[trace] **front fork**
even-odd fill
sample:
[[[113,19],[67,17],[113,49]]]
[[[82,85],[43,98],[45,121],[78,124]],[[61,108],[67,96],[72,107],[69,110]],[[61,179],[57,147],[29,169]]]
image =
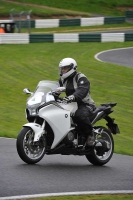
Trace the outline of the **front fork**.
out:
[[[35,142],[39,141],[41,136],[45,133],[45,128],[44,130],[45,126],[45,119],[42,125],[40,125],[36,123],[28,123],[23,125],[23,127],[30,127],[34,132],[35,133],[34,138],[34,142]]]

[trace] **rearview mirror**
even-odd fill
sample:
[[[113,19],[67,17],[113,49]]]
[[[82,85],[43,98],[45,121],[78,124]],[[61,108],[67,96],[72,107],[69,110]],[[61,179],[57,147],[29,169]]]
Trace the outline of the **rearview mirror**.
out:
[[[27,88],[24,88],[23,91],[25,94],[32,94],[32,92],[29,92],[31,91]]]

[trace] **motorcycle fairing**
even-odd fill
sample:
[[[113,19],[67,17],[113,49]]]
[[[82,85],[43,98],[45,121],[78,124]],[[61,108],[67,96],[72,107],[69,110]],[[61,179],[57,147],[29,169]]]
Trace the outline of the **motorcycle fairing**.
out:
[[[59,103],[60,106],[66,110],[69,110],[71,113],[71,115],[75,115],[74,114],[78,108],[78,107],[76,102],[72,102],[68,104]]]
[[[59,143],[59,142],[63,140],[63,139],[67,134],[69,131],[74,129],[74,127],[71,127],[71,122],[70,113],[72,113],[68,110],[63,109],[51,103],[51,104],[48,105],[44,107],[39,110],[39,116],[46,120],[52,129],[54,134],[54,139],[53,143],[51,147],[51,149],[55,148]]]
[[[34,141],[34,142],[39,141],[39,140],[42,134],[43,135],[44,134],[44,130],[41,125],[40,125],[36,123],[26,123],[28,124],[24,124],[23,127],[29,127],[35,132]]]

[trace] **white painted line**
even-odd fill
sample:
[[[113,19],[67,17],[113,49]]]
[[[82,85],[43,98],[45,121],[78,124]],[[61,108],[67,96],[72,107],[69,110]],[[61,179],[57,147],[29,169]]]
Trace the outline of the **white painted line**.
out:
[[[94,57],[97,60],[101,62],[106,62],[99,59],[98,57],[101,54],[107,51],[102,51],[102,52],[97,53]],[[108,50],[107,50],[108,51]]]
[[[125,48],[120,48],[108,50],[102,51],[98,53],[94,56],[95,59],[101,62],[106,62],[104,61],[99,59],[98,56],[103,53],[111,51],[115,51],[124,49],[128,49],[133,48],[133,47],[127,47]]]
[[[0,139],[15,139],[16,141],[16,138],[12,138],[4,137],[0,137]]]
[[[0,200],[15,200],[13,199],[17,200],[21,199],[22,200],[24,198],[28,199],[29,198],[37,198],[48,197],[63,196],[70,196],[85,195],[92,195],[107,194],[133,194],[133,190],[116,190],[114,191],[91,191],[87,192],[89,191],[77,192],[71,192],[55,193],[48,193],[42,194],[26,195],[17,196],[5,197],[0,197]]]

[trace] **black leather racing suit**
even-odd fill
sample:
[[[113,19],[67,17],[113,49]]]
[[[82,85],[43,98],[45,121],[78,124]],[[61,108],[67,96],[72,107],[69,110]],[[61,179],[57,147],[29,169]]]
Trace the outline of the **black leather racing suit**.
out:
[[[95,104],[93,100],[90,96],[90,83],[85,75],[81,73],[75,72],[73,74],[66,79],[63,80],[61,77],[59,80],[59,85],[62,86],[66,87],[66,96],[73,95],[74,95],[76,101],[78,105],[78,108],[73,118],[74,122],[76,122],[80,131],[85,137],[86,138],[90,135],[92,134],[92,127],[90,121],[90,117],[92,112],[95,108]]]

